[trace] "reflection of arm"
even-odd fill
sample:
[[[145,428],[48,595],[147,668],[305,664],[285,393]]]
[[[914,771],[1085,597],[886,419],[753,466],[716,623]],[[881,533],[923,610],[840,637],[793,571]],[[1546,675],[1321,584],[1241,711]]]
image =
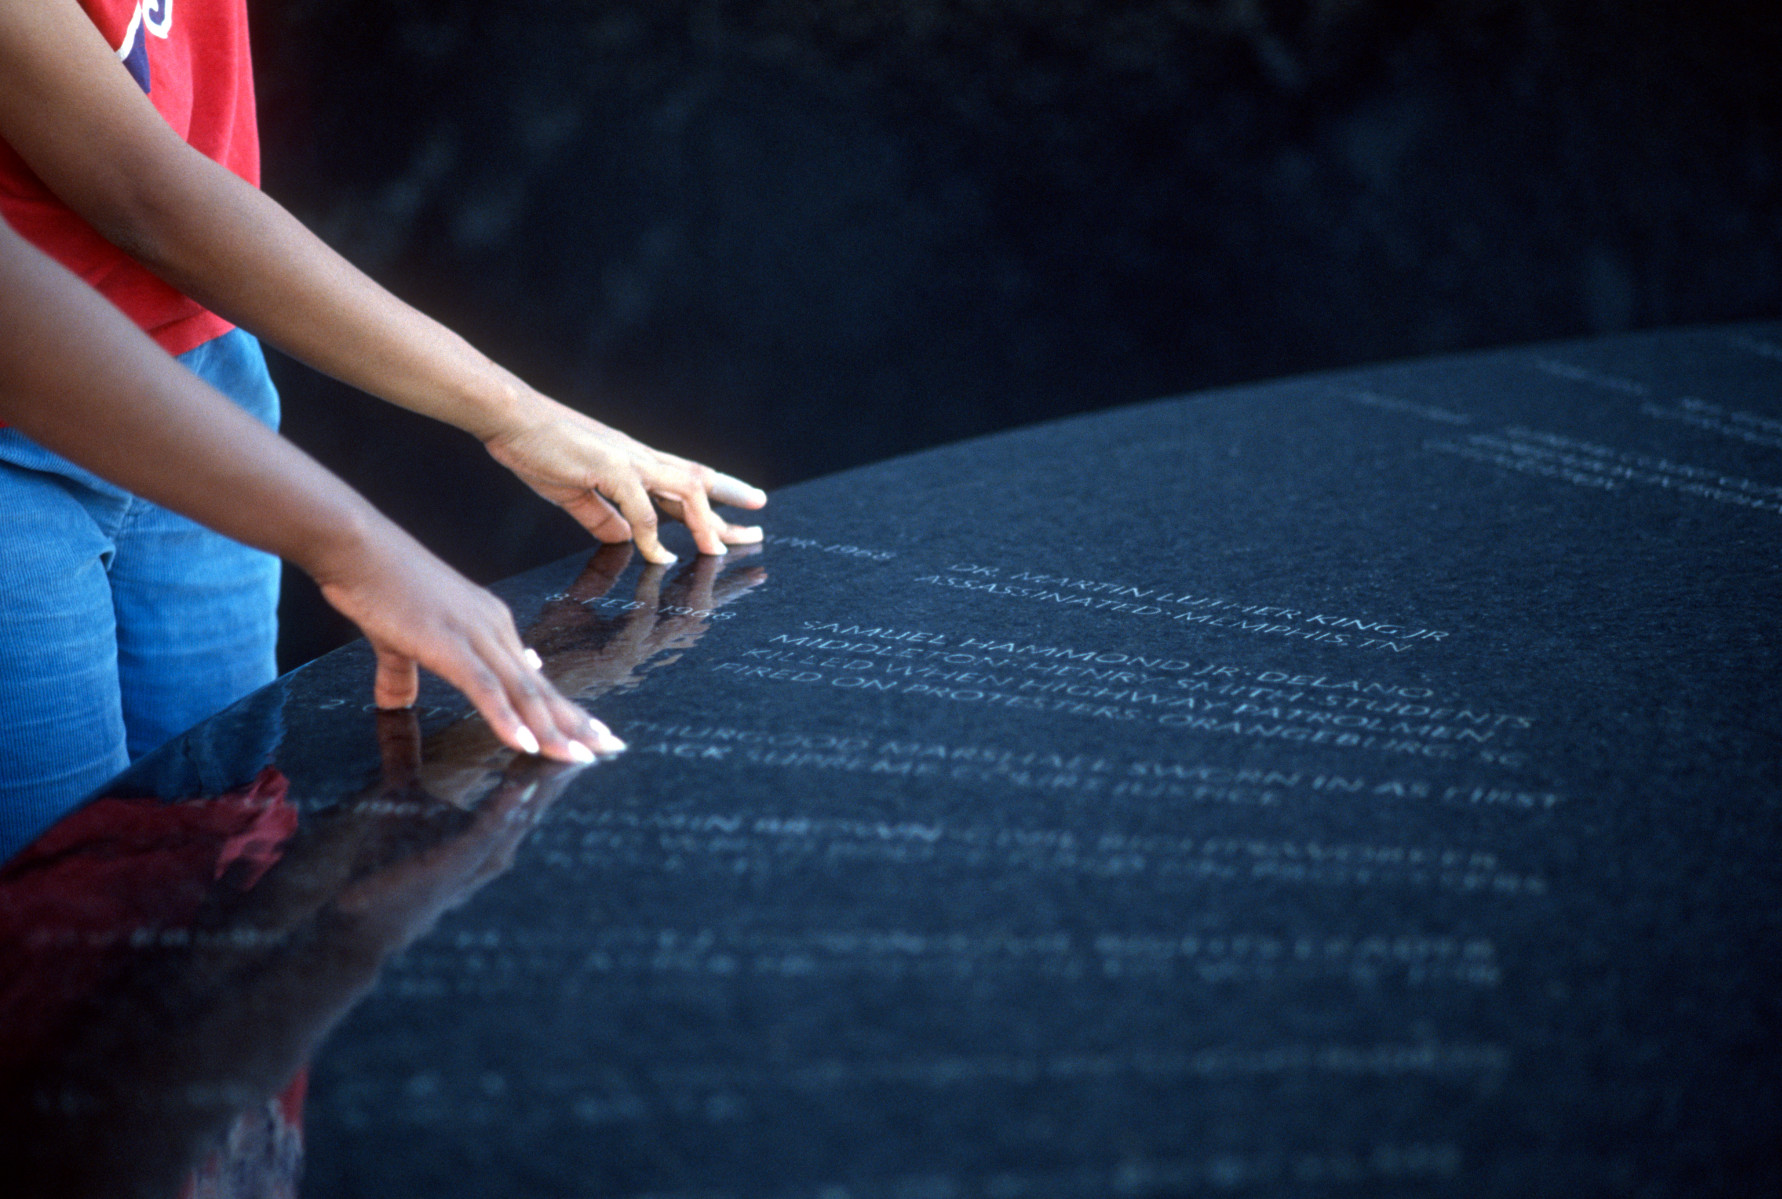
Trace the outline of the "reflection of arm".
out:
[[[533,761],[519,764],[472,814],[420,795],[374,792],[308,822],[276,865],[247,894],[228,894],[194,922],[194,946],[187,952],[144,958],[121,990],[107,996],[101,1014],[61,1058],[66,1068],[52,1085],[100,1097],[90,1117],[49,1123],[35,1140],[31,1193],[166,1198],[216,1134],[240,1109],[278,1091],[374,982],[383,961],[429,929],[441,914],[507,868],[515,847],[571,774]]]
[[[96,1098],[92,1111],[49,1123],[41,1112],[29,1114],[48,1126],[29,1130],[34,1161],[26,1172],[22,1193],[112,1199],[165,1199],[178,1194],[181,1181],[237,1113],[277,1093],[303,1067],[316,1045],[371,985],[386,953],[382,946],[322,929],[318,921],[318,935],[263,960],[236,963],[226,976],[231,988],[195,998],[209,1005],[153,1031],[140,1027],[114,1030],[130,1039],[123,1046],[77,1045],[73,1049],[103,1071],[90,1078],[71,1070],[51,1083],[60,1091]],[[166,998],[195,999],[178,987]]]

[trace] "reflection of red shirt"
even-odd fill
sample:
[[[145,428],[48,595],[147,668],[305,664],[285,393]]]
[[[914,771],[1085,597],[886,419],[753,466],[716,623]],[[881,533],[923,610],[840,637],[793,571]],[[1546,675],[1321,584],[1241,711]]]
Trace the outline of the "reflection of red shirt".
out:
[[[249,785],[218,797],[170,803],[154,799],[102,798],[71,813],[0,869],[0,1070],[52,1059],[136,955],[154,944],[180,944],[205,899],[219,887],[245,892],[277,862],[299,822],[284,775],[269,766]],[[299,1071],[280,1094],[239,1113],[183,1182],[180,1199],[230,1199],[235,1196],[295,1197],[302,1153],[301,1116],[308,1071]]]
[[[245,891],[277,861],[299,821],[287,798],[288,781],[270,767],[248,786],[217,798],[170,803],[152,799],[101,799],[72,812],[0,869],[0,1067],[52,1054],[88,1000],[95,998],[141,948],[182,937],[208,894],[228,875],[227,885]]]
[[[259,154],[245,0],[78,0],[120,59],[119,69],[128,71],[174,131],[194,148],[258,186]],[[0,140],[0,215],[27,239],[95,287],[172,354],[181,354],[228,331],[232,326],[159,279],[107,241],[52,194],[9,145]]]

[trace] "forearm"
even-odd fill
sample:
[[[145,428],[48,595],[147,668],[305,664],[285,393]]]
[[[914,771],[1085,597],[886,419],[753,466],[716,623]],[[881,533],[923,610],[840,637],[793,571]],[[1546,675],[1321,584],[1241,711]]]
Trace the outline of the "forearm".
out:
[[[325,574],[372,534],[404,536],[340,480],[167,357],[120,314],[64,271],[0,228],[0,329],[0,420],[101,476],[229,536],[284,557],[312,574]]]
[[[727,545],[759,541],[759,528],[732,526],[711,512],[711,501],[760,508],[767,497],[743,482],[657,452],[537,393],[443,326],[396,299],[319,240],[276,203],[223,168],[182,146],[176,153],[153,157],[158,170],[141,174],[163,198],[144,207],[127,225],[138,239],[130,248],[139,259],[197,300],[321,371],[379,397],[469,432],[533,489],[563,507],[601,541],[634,540],[653,562],[673,559],[657,538],[655,504],[688,524],[701,551],[721,555]]]
[[[360,390],[461,429],[483,441],[512,426],[522,405],[540,399],[528,387],[451,331],[395,297],[319,239],[275,201],[215,163],[182,146],[145,160],[135,196],[116,211],[97,213],[99,228],[162,278],[231,322],[244,326],[293,357]]]
[[[92,21],[73,0],[0,0],[0,137],[4,137],[56,195],[108,239],[191,297],[313,366],[388,400],[456,425],[485,439],[508,428],[505,410],[528,392],[457,336],[398,301],[328,248],[256,188],[181,140],[121,66]]]

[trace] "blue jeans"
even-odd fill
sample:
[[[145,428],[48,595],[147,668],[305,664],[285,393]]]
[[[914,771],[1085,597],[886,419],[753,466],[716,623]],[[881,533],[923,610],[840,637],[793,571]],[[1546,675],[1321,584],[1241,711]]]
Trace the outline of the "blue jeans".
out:
[[[279,564],[275,557],[240,545],[106,482],[8,429],[0,429],[0,856],[3,860],[141,755],[276,677],[275,651]],[[178,361],[273,428],[278,425],[278,399],[257,340],[237,329],[182,355]]]

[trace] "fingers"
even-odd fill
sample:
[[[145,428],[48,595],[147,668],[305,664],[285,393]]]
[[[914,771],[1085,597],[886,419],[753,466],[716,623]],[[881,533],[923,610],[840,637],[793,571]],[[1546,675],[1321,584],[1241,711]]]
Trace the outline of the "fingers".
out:
[[[624,746],[610,731],[557,694],[555,690],[525,659],[517,657],[502,664],[504,678],[484,664],[474,677],[465,680],[447,679],[458,685],[499,739],[513,750],[580,765],[592,763],[598,753],[616,752]]]
[[[585,766],[595,760],[595,755],[621,752],[626,746],[609,729],[562,695],[543,673],[543,661],[535,650],[521,646],[515,654],[511,649],[519,644],[515,634],[510,644],[505,636],[491,664],[500,684],[501,699],[490,704],[499,713],[503,706],[513,713],[522,730],[508,743],[526,752]]]
[[[764,491],[696,463],[635,446],[636,452],[625,471],[598,474],[577,493],[552,497],[597,539],[613,544],[631,540],[650,562],[667,565],[676,559],[659,541],[657,506],[690,529],[699,553],[722,556],[729,546],[756,544],[764,538],[760,527],[732,524],[713,511],[713,501],[757,509],[767,503]]]
[[[640,480],[631,478],[614,487],[608,497],[618,508],[621,515],[630,527],[631,539],[648,562],[660,565],[669,565],[677,560],[676,556],[662,545],[658,536],[658,520],[650,496]]]
[[[760,526],[743,526],[726,521],[701,500],[699,504],[709,516],[716,532],[716,544],[709,541],[698,546],[702,553],[723,554],[731,547],[757,544],[763,540],[763,532]],[[672,496],[663,495],[656,497],[660,507],[672,518],[683,521],[692,529],[701,517],[697,512],[692,520],[686,518],[687,505]]]
[[[602,723],[594,719],[560,693],[542,673],[542,661],[535,666],[523,658],[522,664],[529,677],[516,681],[513,687],[515,708],[530,730],[534,730],[541,749],[535,751],[558,760],[581,764],[593,762],[595,755],[621,752],[626,745]],[[539,661],[534,653],[530,661]]]
[[[468,698],[494,734],[508,747],[530,755],[543,753],[543,743],[517,709],[509,688],[485,662],[477,661],[456,668],[444,667],[440,673]]]
[[[632,540],[633,532],[629,523],[607,500],[595,491],[588,490],[562,500],[560,506],[599,541],[608,544],[627,544]]]
[[[672,512],[689,528],[700,554],[722,556],[725,552],[726,544],[721,534],[726,524],[712,510],[700,476],[710,474],[702,468],[694,468],[692,475],[694,484],[677,493],[658,493],[657,499],[667,508],[676,508],[679,512]]]
[[[714,503],[754,509],[764,506],[768,497],[760,489],[694,462],[658,452],[619,431],[533,393],[524,418],[484,441],[490,453],[542,496],[564,508],[598,540],[615,544],[631,539],[650,561],[665,564],[675,560],[658,540],[653,496],[690,529],[701,553],[722,555],[730,545],[752,544],[762,539],[759,528],[730,524],[712,511]]]
[[[711,470],[709,491],[712,499],[721,504],[752,509],[762,508],[767,502],[767,496],[764,491],[731,476]]]
[[[374,702],[380,710],[393,710],[412,707],[418,695],[418,673],[415,660],[391,648],[379,645],[376,649],[377,662],[374,686]]]
[[[564,696],[546,679],[538,653],[521,645],[505,606],[484,593],[482,604],[471,593],[457,608],[458,627],[424,631],[417,652],[429,667],[468,698],[496,738],[512,750],[580,765],[592,763],[598,755],[623,751],[624,743]],[[418,693],[416,658],[374,641],[378,662],[375,698],[380,708],[409,707]]]

